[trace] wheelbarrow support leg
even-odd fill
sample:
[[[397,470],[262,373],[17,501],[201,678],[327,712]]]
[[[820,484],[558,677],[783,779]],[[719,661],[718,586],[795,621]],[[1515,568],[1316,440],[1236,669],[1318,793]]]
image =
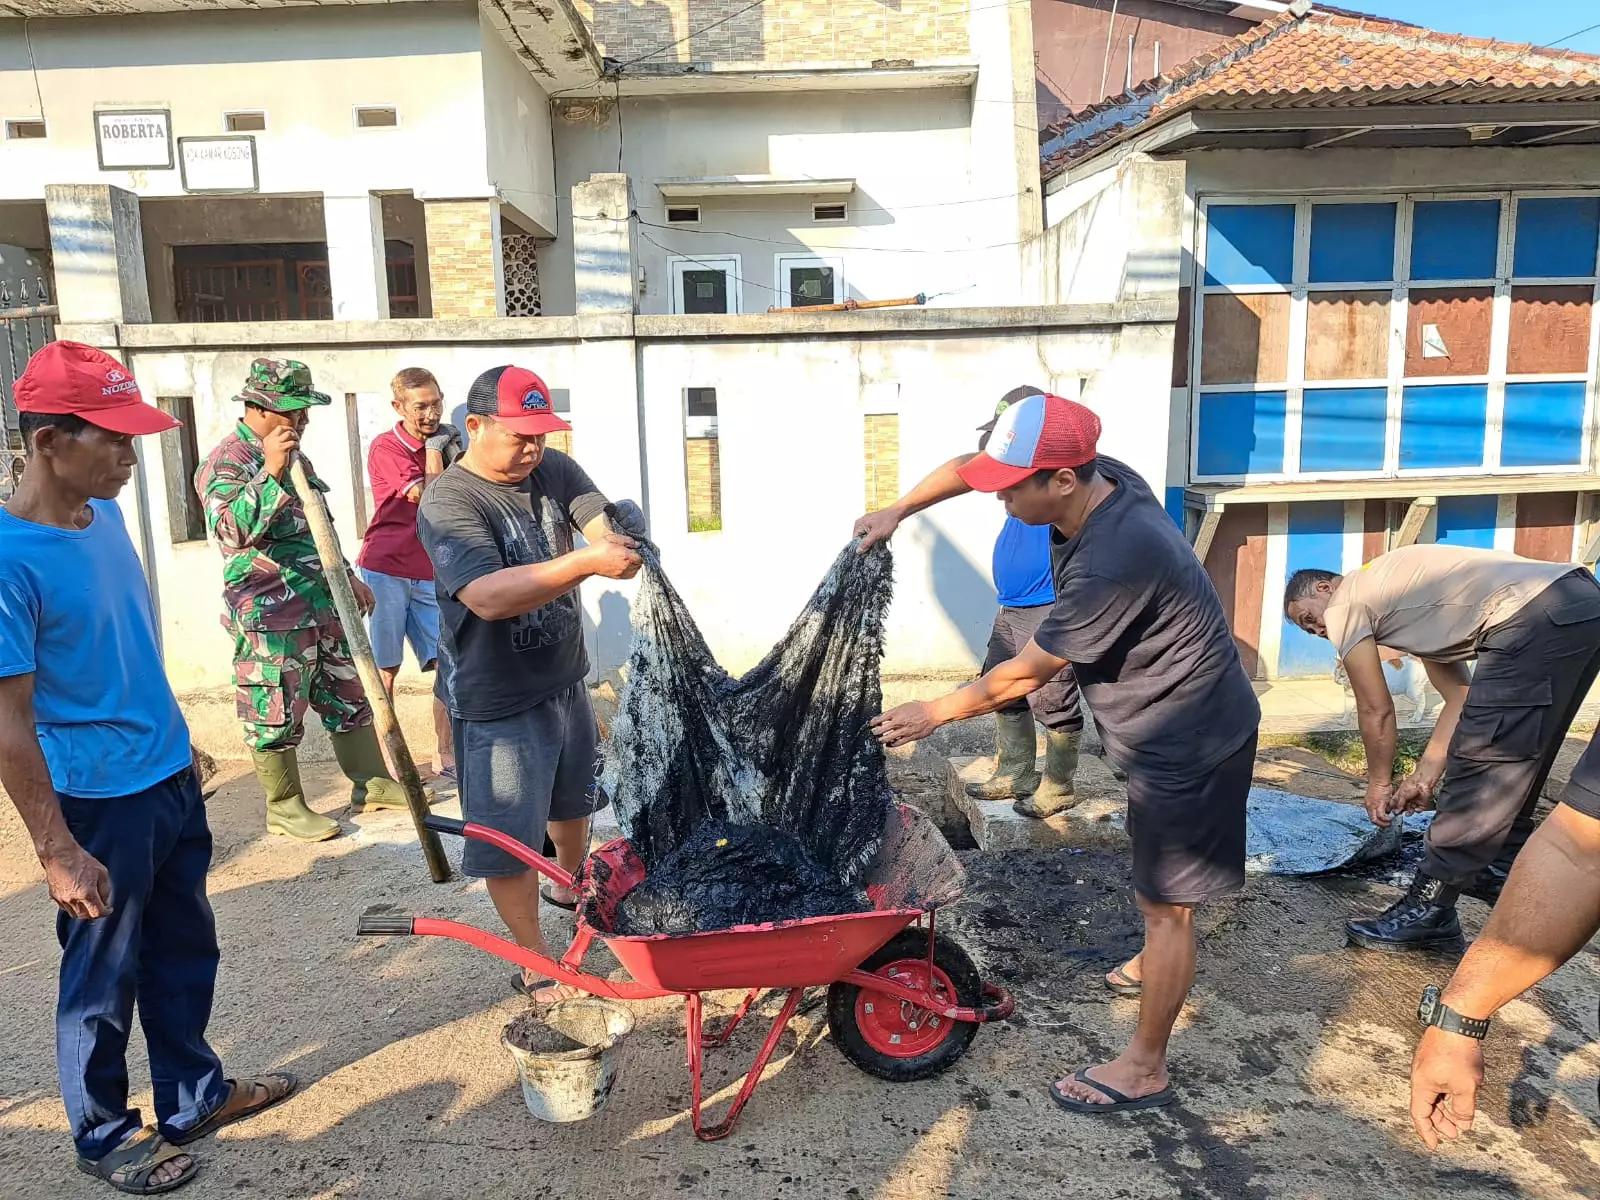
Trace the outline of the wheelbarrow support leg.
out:
[[[699,993],[691,993],[686,997],[687,1037],[692,1088],[692,1116],[696,1137],[703,1141],[716,1141],[727,1137],[734,1129],[743,1108],[753,1093],[788,1023],[800,1005],[805,988],[791,990],[737,1095],[720,1123],[710,1126],[704,1125],[702,1119],[703,1036],[702,1031],[702,1001]],[[741,1014],[747,1010],[753,998],[753,993],[741,1007]]]
[[[747,995],[733,1015],[720,1027],[702,1036],[701,1045],[706,1049],[723,1047],[727,1043],[747,1015],[751,1007],[760,995],[762,989],[752,989]]]

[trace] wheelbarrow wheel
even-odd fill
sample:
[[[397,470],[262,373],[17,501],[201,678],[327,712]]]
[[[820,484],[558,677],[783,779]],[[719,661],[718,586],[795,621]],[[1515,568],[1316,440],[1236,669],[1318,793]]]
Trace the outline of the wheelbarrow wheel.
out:
[[[828,990],[828,1021],[833,1039],[845,1057],[867,1073],[892,1082],[907,1082],[930,1078],[946,1070],[963,1056],[977,1032],[977,1024],[940,1017],[873,990],[844,982],[833,983]],[[945,1000],[968,1008],[982,1005],[982,986],[978,971],[960,944],[936,933],[930,981],[927,931],[904,930],[861,964],[861,970],[893,978],[904,986],[933,991]]]

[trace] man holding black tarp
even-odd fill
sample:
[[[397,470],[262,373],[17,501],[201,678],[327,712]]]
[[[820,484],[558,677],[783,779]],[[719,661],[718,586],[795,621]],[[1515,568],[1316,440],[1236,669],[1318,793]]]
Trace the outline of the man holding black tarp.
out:
[[[1030,525],[1050,526],[1056,603],[1021,652],[966,687],[937,700],[905,704],[874,719],[875,732],[889,747],[924,738],[944,724],[995,710],[1035,690],[1071,663],[1113,763],[1126,770],[1134,887],[1146,930],[1143,951],[1119,970],[1141,997],[1139,1023],[1129,1047],[1113,1061],[1085,1068],[1051,1085],[1051,1097],[1070,1112],[1099,1113],[1159,1107],[1175,1100],[1166,1065],[1167,1042],[1194,977],[1194,906],[1243,887],[1245,851],[1245,806],[1251,780],[1260,710],[1212,585],[1190,547],[1143,480],[1125,464],[1097,455],[1100,419],[1087,407],[1052,395],[1022,399],[1003,412],[984,451],[958,469],[965,487],[999,494],[1009,514]]]

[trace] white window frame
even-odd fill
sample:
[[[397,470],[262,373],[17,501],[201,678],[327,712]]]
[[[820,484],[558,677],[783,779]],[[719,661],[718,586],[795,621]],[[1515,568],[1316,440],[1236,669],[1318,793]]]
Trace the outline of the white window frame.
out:
[[[246,134],[267,133],[270,128],[270,118],[266,109],[231,109],[223,111],[223,134]],[[229,119],[236,116],[255,116],[261,116],[262,125],[260,130],[236,130],[230,127]],[[363,105],[362,108],[376,107]]]
[[[686,270],[722,270],[728,277],[727,295],[729,304],[728,315],[736,315],[743,312],[742,295],[743,278],[740,255],[724,254],[693,257],[673,255],[668,258],[670,282],[670,312],[675,315],[684,315],[684,274]]]
[[[1431,192],[1313,193],[1235,195],[1222,193],[1198,196],[1194,209],[1195,276],[1192,294],[1189,375],[1189,479],[1195,483],[1245,484],[1388,478],[1443,478],[1488,475],[1571,474],[1595,469],[1596,372],[1600,369],[1600,253],[1591,275],[1561,278],[1513,277],[1514,239],[1519,200],[1600,197],[1594,188],[1436,191]],[[1387,377],[1377,380],[1311,380],[1309,388],[1386,388],[1388,397],[1384,466],[1376,471],[1300,471],[1299,460],[1304,399],[1308,298],[1312,292],[1387,291],[1390,295],[1390,331]],[[1288,361],[1283,383],[1202,384],[1203,314],[1206,295],[1288,294],[1290,301]],[[1484,375],[1404,378],[1404,361],[1411,291],[1468,287],[1493,289],[1489,368]],[[1543,286],[1589,287],[1593,288],[1588,365],[1584,372],[1513,376],[1507,372],[1512,289]],[[1400,468],[1399,459],[1402,406],[1405,387],[1479,383],[1488,387],[1483,466],[1452,468]],[[1200,398],[1211,393],[1284,392],[1286,396],[1283,469],[1277,472],[1203,476],[1199,470]],[[1290,284],[1210,285],[1205,282],[1209,206],[1295,205],[1293,270]],[[1500,204],[1496,270],[1492,278],[1411,280],[1410,259],[1414,206],[1420,201],[1498,200]],[[1545,467],[1503,467],[1500,463],[1506,384],[1531,382],[1583,382],[1586,390],[1580,463]],[[1318,283],[1308,281],[1312,206],[1340,203],[1393,203],[1397,204],[1393,274],[1391,281]]]
[[[779,299],[779,308],[792,306],[792,293],[787,273],[791,268],[820,267],[830,268],[834,271],[835,285],[835,299],[829,303],[839,304],[844,302],[848,294],[842,257],[804,253],[779,253],[775,255],[774,280],[774,289]]]
[[[401,128],[403,120],[400,104],[392,102],[360,103],[352,106],[352,127],[359,133],[384,133]],[[360,112],[369,110],[392,110],[395,115],[395,123],[391,126],[365,126],[360,123]]]
[[[50,122],[46,117],[38,115],[27,115],[0,118],[0,130],[4,131],[4,141],[8,142],[15,141],[21,142],[38,141],[46,141],[50,139]],[[41,138],[24,138],[14,137],[11,132],[13,126],[23,125],[42,124],[45,129],[45,136]]]

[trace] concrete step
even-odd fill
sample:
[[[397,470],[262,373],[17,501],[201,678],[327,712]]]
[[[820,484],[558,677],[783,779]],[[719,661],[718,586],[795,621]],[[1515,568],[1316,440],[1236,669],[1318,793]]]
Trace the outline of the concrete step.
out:
[[[981,801],[966,794],[966,784],[983,782],[993,775],[996,761],[991,757],[955,757],[948,760],[948,792],[951,803],[965,815],[972,835],[980,850],[1047,849],[1094,846],[1114,849],[1127,845],[1124,824],[1126,795],[1103,760],[1086,755],[1081,760],[1074,786],[1080,801],[1071,809],[1042,820],[1017,813],[1011,800]],[[1042,773],[1045,761],[1041,755],[1035,767]]]

